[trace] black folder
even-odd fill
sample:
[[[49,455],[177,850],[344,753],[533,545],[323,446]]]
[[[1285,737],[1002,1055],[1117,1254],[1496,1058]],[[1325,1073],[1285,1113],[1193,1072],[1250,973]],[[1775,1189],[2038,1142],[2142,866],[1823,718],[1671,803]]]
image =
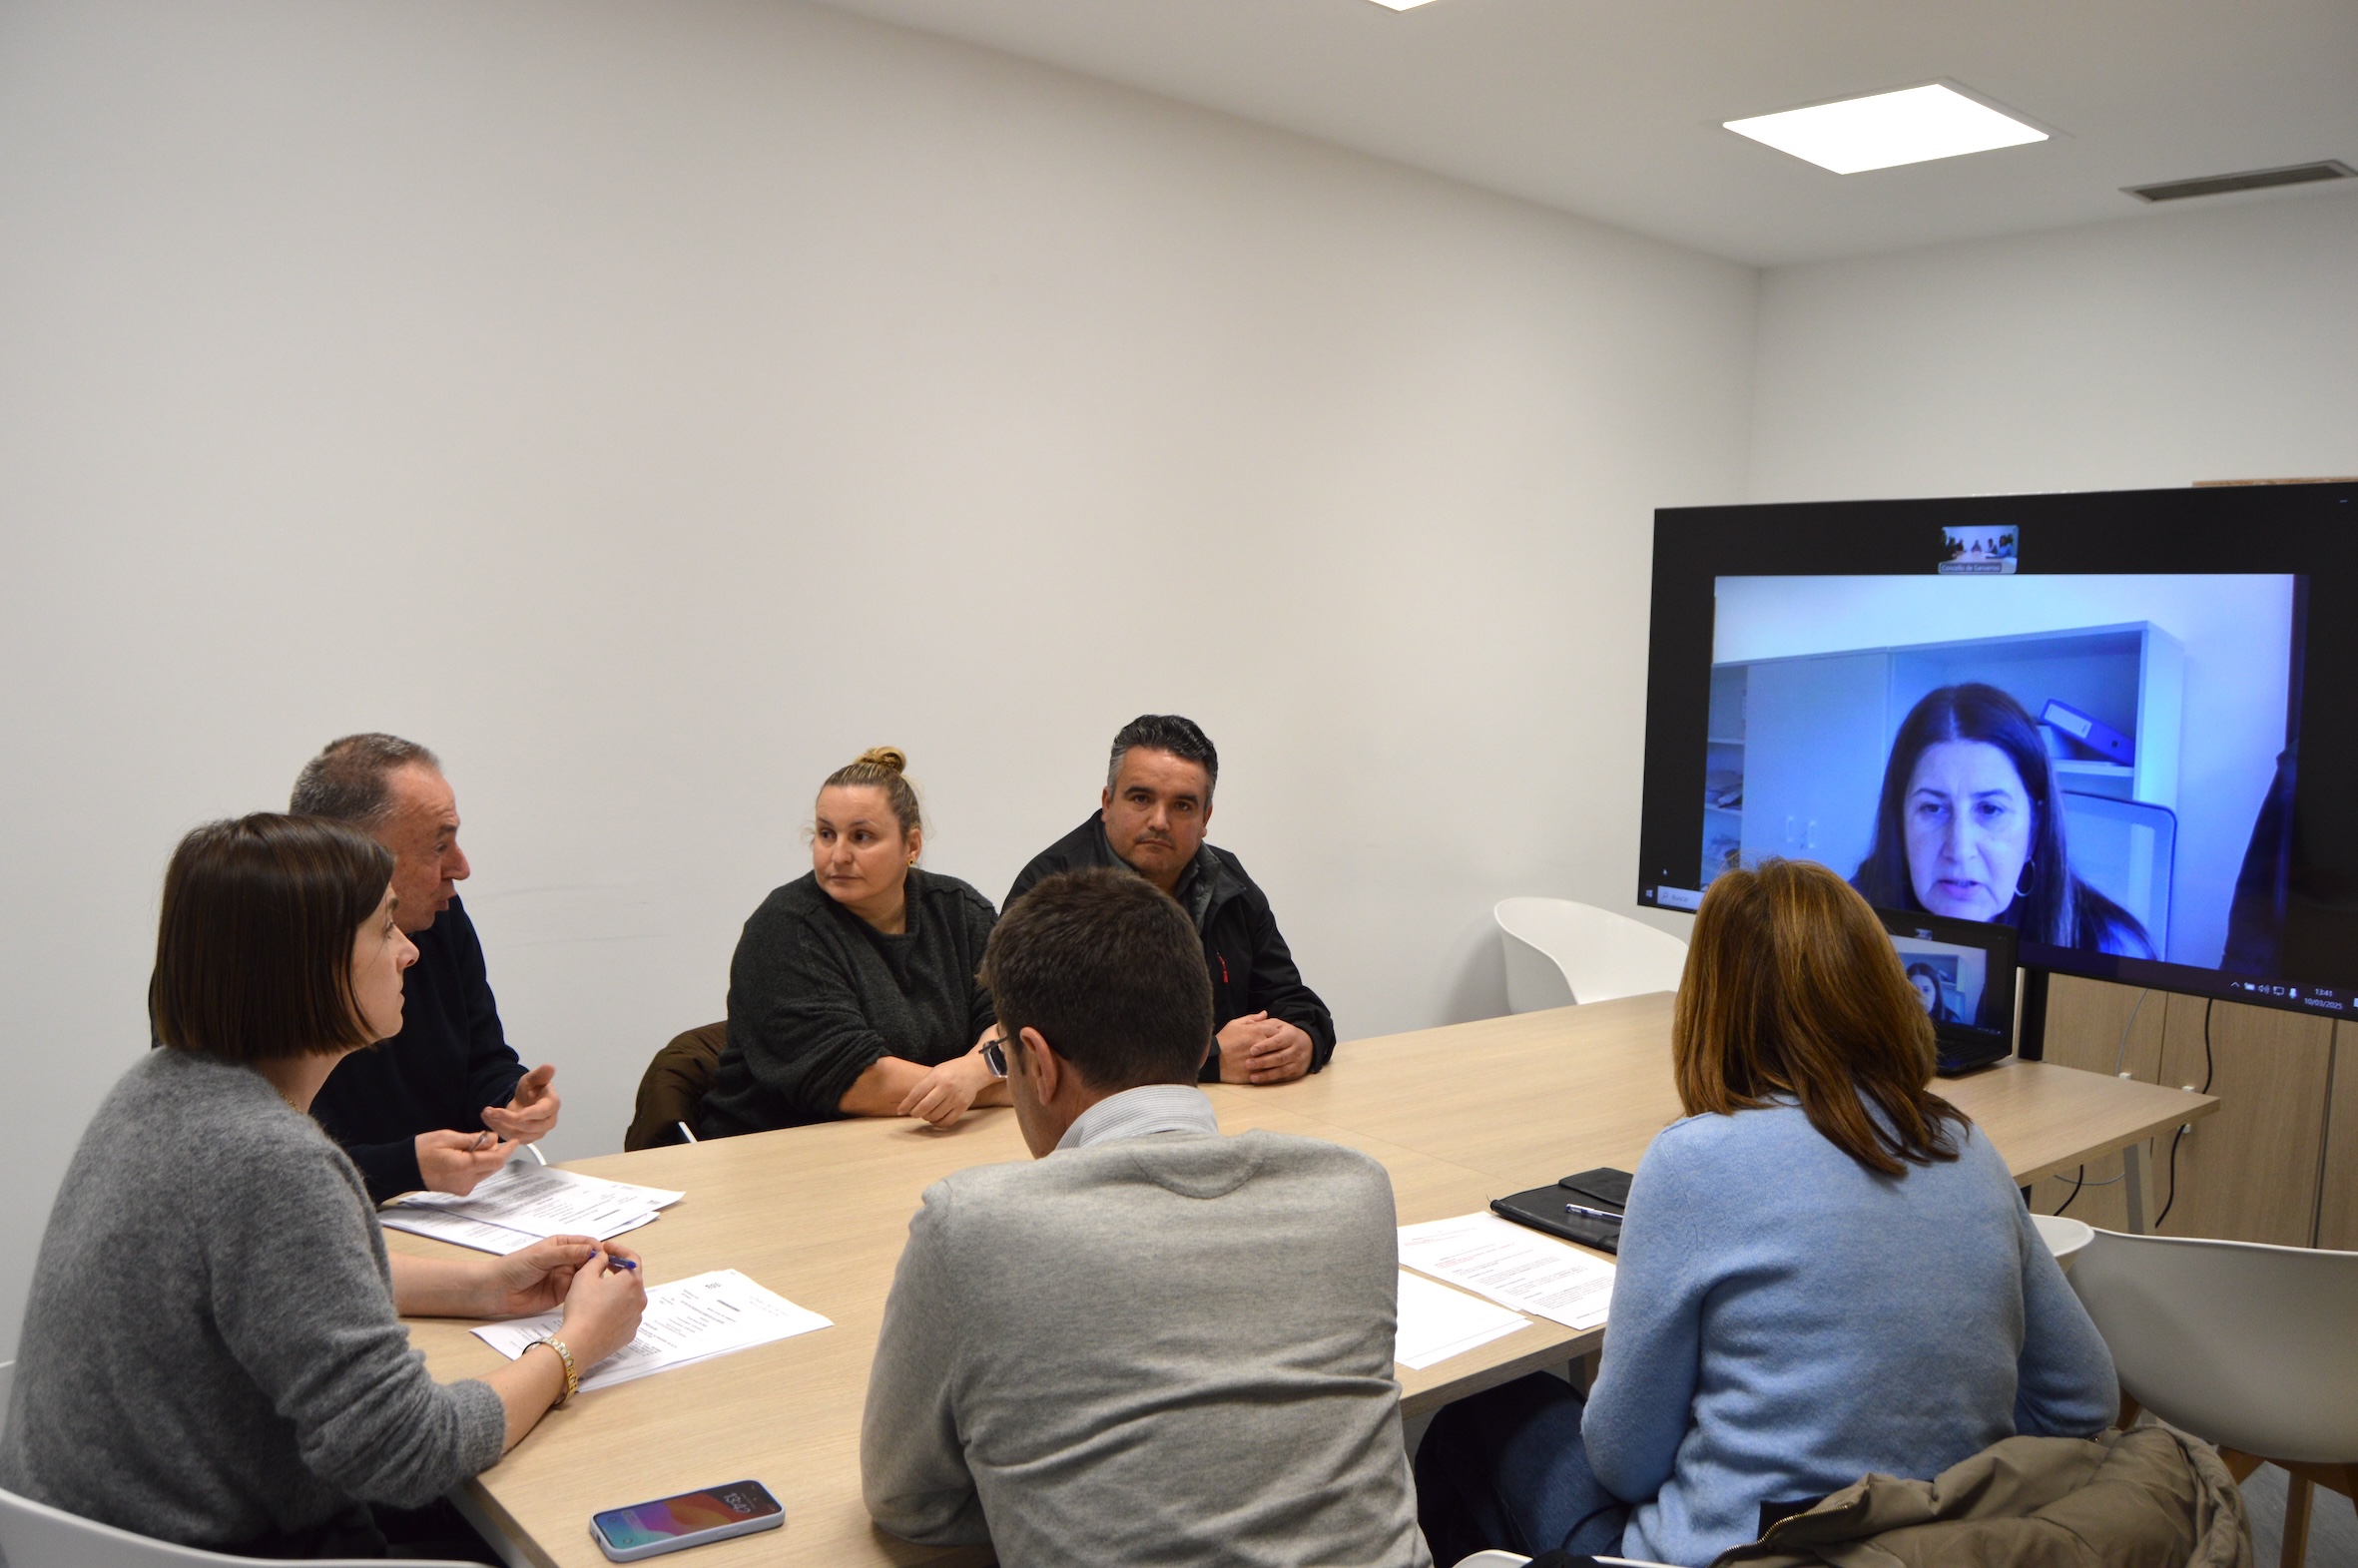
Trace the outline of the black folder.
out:
[[[1490,1209],[1499,1216],[1558,1238],[1607,1253],[1617,1253],[1620,1225],[1566,1212],[1566,1201],[1584,1202],[1586,1207],[1607,1208],[1604,1203],[1588,1202],[1557,1184],[1491,1200]]]
[[[1624,1211],[1633,1178],[1630,1173],[1611,1168],[1596,1168],[1559,1179],[1557,1185],[1570,1193],[1572,1201],[1618,1213]]]

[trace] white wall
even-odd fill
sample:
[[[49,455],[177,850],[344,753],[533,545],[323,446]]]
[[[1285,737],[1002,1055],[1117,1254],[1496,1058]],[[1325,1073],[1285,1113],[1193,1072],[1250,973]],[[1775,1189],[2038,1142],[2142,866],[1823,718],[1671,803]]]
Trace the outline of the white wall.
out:
[[[795,4],[17,2],[0,11],[0,1086],[8,1116],[0,1342],[12,1342],[21,1289],[56,1179],[99,1094],[140,1053],[158,876],[177,835],[202,818],[283,804],[296,767],[329,736],[384,727],[444,753],[478,872],[467,888],[513,1039],[561,1069],[560,1156],[616,1148],[645,1058],[675,1030],[720,1016],[736,928],[769,887],[808,868],[797,829],[820,776],[870,743],[906,747],[935,818],[928,862],[998,896],[1022,861],[1092,807],[1110,733],[1143,709],[1193,714],[1223,748],[1215,836],[1258,873],[1347,1038],[1503,1010],[1489,902],[1532,890],[1630,904],[1651,508],[1741,498],[1756,284],[1751,271],[1173,104]]]
[[[1766,501],[2179,486],[2201,479],[2358,476],[2358,193],[2332,186],[2163,212],[2076,230],[1770,270],[1764,274],[1748,499]]]

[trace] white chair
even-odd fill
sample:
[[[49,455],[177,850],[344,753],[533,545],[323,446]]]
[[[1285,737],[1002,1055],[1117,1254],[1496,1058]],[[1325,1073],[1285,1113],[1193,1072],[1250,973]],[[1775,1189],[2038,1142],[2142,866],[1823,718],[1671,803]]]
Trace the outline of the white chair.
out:
[[[2197,1239],[2125,1235],[2097,1229],[2068,1277],[2112,1353],[2122,1390],[2138,1407],[2217,1446],[2239,1481],[2266,1461],[2288,1470],[2283,1564],[2296,1568],[2303,1558],[2314,1485],[2358,1494],[2358,1254]]]
[[[2095,1233],[2091,1227],[2080,1221],[2066,1217],[2034,1214],[2032,1218],[2036,1231],[2066,1274],[2070,1272],[2075,1256],[2089,1245]]]
[[[1492,913],[1502,935],[1509,1009],[1517,1013],[1677,989],[1686,962],[1687,944],[1638,920],[1591,905],[1556,898],[1516,897],[1497,902]]]
[[[0,1559],[9,1568],[288,1568],[283,1561],[227,1555],[164,1542],[89,1520],[0,1488]],[[367,1560],[317,1560],[309,1568],[385,1568],[385,1559]],[[16,1365],[0,1361],[0,1408],[5,1408]],[[414,1560],[403,1568],[477,1568],[481,1565]]]

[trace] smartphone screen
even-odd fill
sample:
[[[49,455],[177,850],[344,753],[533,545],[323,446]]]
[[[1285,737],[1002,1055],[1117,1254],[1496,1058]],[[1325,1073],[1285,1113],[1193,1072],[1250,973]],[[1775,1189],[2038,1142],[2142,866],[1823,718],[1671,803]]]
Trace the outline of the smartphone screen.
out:
[[[751,1480],[722,1487],[680,1495],[594,1514],[594,1522],[601,1535],[617,1551],[659,1543],[781,1512],[781,1506],[761,1484]]]

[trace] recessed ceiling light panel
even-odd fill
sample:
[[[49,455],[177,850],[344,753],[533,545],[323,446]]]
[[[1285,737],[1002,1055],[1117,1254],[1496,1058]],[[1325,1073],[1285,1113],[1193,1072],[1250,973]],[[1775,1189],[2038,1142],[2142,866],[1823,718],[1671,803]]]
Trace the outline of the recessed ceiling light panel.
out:
[[[1726,129],[1839,174],[1857,173],[2049,140],[2048,134],[1945,86],[1936,84],[1723,123]]]
[[[1432,0],[1374,0],[1375,3],[1395,11],[1406,11],[1432,2]]]

